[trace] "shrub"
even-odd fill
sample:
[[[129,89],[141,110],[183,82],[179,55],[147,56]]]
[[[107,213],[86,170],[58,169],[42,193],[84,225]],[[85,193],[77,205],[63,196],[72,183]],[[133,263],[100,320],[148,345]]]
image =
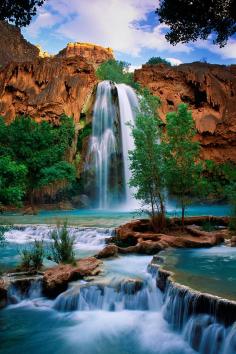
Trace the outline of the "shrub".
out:
[[[165,59],[160,57],[152,57],[145,63],[148,64],[153,65],[164,64],[166,65],[171,66],[171,63]]]
[[[43,264],[43,260],[45,252],[44,251],[44,246],[43,241],[34,240],[34,245],[29,248],[25,248],[20,251],[21,261],[21,263],[20,268],[26,270],[38,270],[42,268]]]
[[[75,237],[70,235],[68,229],[66,221],[63,226],[58,225],[57,228],[50,233],[50,238],[52,239],[51,252],[48,258],[49,259],[59,264],[59,263],[68,264],[75,264],[75,256],[73,248],[75,241]]]
[[[131,86],[137,89],[139,86],[134,80],[133,73],[129,72],[129,68],[130,64],[126,63],[127,62],[112,60],[108,60],[100,65],[97,70],[96,74],[99,80],[108,80],[112,81],[116,83],[123,83]]]

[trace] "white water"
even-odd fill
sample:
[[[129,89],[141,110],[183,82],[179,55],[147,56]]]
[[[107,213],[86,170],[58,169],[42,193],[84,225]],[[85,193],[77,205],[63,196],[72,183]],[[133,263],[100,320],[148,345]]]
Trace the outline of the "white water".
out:
[[[87,157],[86,169],[95,172],[94,178],[95,190],[95,204],[102,209],[107,209],[122,204],[130,205],[133,201],[132,192],[129,186],[130,173],[128,152],[133,149],[134,145],[131,128],[127,123],[134,125],[135,121],[135,115],[138,108],[138,101],[136,93],[131,87],[124,84],[114,84],[109,81],[104,81],[98,84],[94,109],[92,125],[92,135],[90,139],[89,149]]]
[[[203,354],[236,354],[236,329],[232,327],[225,327],[210,316],[201,314],[192,316],[188,310],[191,305],[191,300],[189,296],[182,297],[177,289],[167,288],[164,297],[156,286],[156,267],[149,267],[149,273],[146,266],[151,262],[152,256],[141,256],[131,255],[104,261],[103,273],[92,281],[78,281],[71,284],[69,289],[60,295],[53,301],[41,297],[41,289],[38,281],[32,285],[26,295],[20,293],[18,288],[14,285],[10,290],[10,295],[19,303],[10,306],[2,312],[3,323],[9,323],[9,329],[3,333],[3,338],[12,335],[9,340],[4,341],[10,349],[5,348],[3,353],[28,352],[41,353],[37,343],[45,343],[45,353],[52,353],[61,354],[67,352],[89,354],[93,353],[102,354],[193,354],[197,352]],[[110,229],[80,228],[71,228],[70,232],[76,235],[76,244],[88,250],[97,249],[104,247],[106,237],[112,234]],[[7,238],[15,243],[32,242],[34,236],[47,240],[49,230],[46,226],[40,227],[35,226],[7,233]],[[19,343],[13,338],[17,338],[19,329],[24,329]]]

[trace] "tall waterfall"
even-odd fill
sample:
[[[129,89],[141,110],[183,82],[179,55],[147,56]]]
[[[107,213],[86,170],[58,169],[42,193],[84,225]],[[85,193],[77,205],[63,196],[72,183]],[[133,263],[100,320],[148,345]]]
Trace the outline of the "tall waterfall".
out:
[[[127,123],[134,124],[136,112],[138,108],[138,100],[135,91],[130,87],[124,84],[115,84],[109,81],[104,81],[98,84],[92,122],[92,135],[90,139],[89,148],[87,159],[87,169],[93,172],[95,181],[94,186],[95,190],[94,197],[96,203],[99,208],[105,209],[123,203],[131,202],[132,194],[128,184],[130,176],[129,165],[128,151],[133,149],[134,144],[131,132],[131,128]]]

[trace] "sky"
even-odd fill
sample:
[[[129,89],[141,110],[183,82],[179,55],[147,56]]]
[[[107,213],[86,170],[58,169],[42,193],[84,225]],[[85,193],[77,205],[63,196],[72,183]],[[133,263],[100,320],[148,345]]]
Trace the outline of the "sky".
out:
[[[117,60],[123,60],[131,64],[132,68],[139,67],[146,62],[153,56],[159,56],[168,60],[173,64],[177,65],[183,62],[190,62],[202,60],[212,63],[224,64],[228,65],[236,62],[236,38],[231,38],[225,47],[221,48],[211,43],[210,37],[207,41],[199,40],[193,43],[184,44],[180,44],[173,46],[168,43],[165,38],[165,34],[168,30],[168,26],[159,23],[155,10],[158,5],[158,0],[46,0],[45,4],[39,8],[38,12],[29,26],[21,31],[27,40],[34,44],[40,45],[43,49],[51,54],[55,54],[66,46],[68,42],[89,42],[112,48]]]

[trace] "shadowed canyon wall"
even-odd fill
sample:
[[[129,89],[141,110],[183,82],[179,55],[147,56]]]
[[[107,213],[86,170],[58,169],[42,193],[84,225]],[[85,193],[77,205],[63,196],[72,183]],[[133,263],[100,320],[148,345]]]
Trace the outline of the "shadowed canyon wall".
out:
[[[192,112],[196,125],[198,131],[197,138],[200,142],[202,147],[201,153],[203,159],[213,159],[218,162],[230,160],[236,162],[236,65],[229,66],[215,65],[197,62],[189,64],[183,64],[176,67],[172,67],[165,65],[143,65],[142,68],[135,71],[135,80],[152,91],[155,95],[160,97],[161,101],[161,106],[159,110],[160,118],[164,121],[167,112],[176,110],[177,106],[183,102],[188,104]]]

